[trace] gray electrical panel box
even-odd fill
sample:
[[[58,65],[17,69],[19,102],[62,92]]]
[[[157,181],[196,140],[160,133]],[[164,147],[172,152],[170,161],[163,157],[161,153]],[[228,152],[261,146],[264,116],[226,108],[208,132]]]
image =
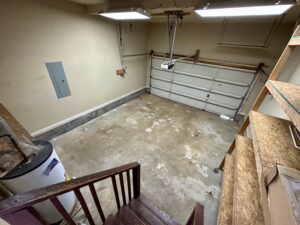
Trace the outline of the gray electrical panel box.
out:
[[[58,98],[64,98],[62,97],[70,96],[71,94],[68,84],[63,67],[62,62],[49,62],[51,63],[46,63],[46,66],[48,71],[55,90]]]

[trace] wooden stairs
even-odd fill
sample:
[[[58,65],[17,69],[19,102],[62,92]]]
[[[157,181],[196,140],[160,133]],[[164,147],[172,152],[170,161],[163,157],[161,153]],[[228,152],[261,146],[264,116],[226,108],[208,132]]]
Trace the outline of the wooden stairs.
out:
[[[74,220],[74,216],[72,212],[67,212],[59,198],[63,194],[73,191],[80,205],[89,225],[101,224],[108,225],[179,225],[168,214],[156,207],[153,203],[140,193],[140,164],[136,162],[126,165],[66,181],[30,191],[22,194],[12,196],[0,201],[0,217],[9,222],[9,218],[16,216],[20,212],[28,211],[35,220],[25,224],[31,224],[48,225],[51,223],[45,217],[38,207],[36,209],[37,203],[52,202],[52,207],[48,208],[50,211],[56,209],[61,215],[62,222],[72,225],[78,224]],[[105,215],[106,210],[103,206],[95,188],[95,184],[104,180],[111,180],[115,199],[110,200],[116,202],[116,215]],[[204,225],[204,208],[201,204],[197,203],[187,221],[186,225]],[[86,200],[86,194],[92,194],[90,200],[94,202],[97,210],[90,209]],[[81,189],[86,186],[90,192],[86,192],[84,197]],[[93,215],[95,211],[99,214],[101,221],[94,220],[97,215]],[[17,225],[24,225],[23,221],[19,221]]]
[[[289,167],[300,170],[300,150],[296,148],[289,127],[293,125],[300,131],[300,85],[296,84],[288,83],[276,80],[279,76],[292,53],[295,48],[300,45],[300,26],[298,26],[291,39],[270,76],[262,91],[253,106],[251,111],[241,127],[235,139],[229,148],[219,168],[224,171],[218,218],[218,225],[271,225],[270,213],[267,199],[266,176],[276,164],[280,164]],[[269,92],[285,112],[290,119],[290,121],[268,115],[258,112],[259,107]]]
[[[158,208],[149,200],[145,196],[141,194],[138,198],[130,201],[129,204],[122,206],[116,215],[108,217],[104,224],[105,225],[129,225],[133,224],[140,225],[180,225],[173,220],[170,216]]]

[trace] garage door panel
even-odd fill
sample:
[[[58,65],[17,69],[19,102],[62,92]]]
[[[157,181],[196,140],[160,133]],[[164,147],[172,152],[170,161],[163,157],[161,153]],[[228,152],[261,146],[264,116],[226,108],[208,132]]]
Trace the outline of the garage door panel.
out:
[[[210,93],[208,100],[214,102],[228,106],[235,108],[238,108],[242,100],[243,99],[237,99],[229,97],[216,94]]]
[[[178,74],[174,74],[174,76],[173,81],[175,82],[184,84],[198,87],[202,89],[208,89],[208,87],[212,86],[213,82],[212,81],[199,78],[187,76]]]
[[[248,84],[252,81],[254,74],[252,73],[241,71],[225,69],[219,69],[217,73],[216,79],[217,78],[224,80],[232,81],[242,83]]]
[[[172,88],[172,92],[174,92],[182,94],[193,97],[198,98],[204,101],[207,99],[208,92],[199,90],[198,89],[194,89],[187,87],[179,85],[173,84]]]
[[[153,58],[152,61],[152,66],[155,67],[160,68],[162,63],[165,61],[163,59]]]
[[[205,105],[205,103],[197,100],[192,99],[182,96],[174,94],[171,94],[171,98],[170,99],[177,102],[191,106],[196,108],[203,109],[204,109]]]
[[[184,61],[176,61],[173,70],[164,70],[160,69],[160,65],[167,60],[159,59],[152,59],[151,78],[151,93],[171,100],[221,115],[226,115],[232,117],[236,115],[240,109],[241,106],[256,75],[254,69],[252,72],[234,68],[226,68],[214,65],[196,64]]]
[[[171,88],[171,83],[158,80],[152,79],[152,87],[154,87],[166,90],[170,90]]]
[[[172,77],[172,73],[171,72],[163,71],[154,69],[153,68],[152,73],[151,75],[156,78],[164,79],[165,80],[169,80],[171,82]]]
[[[212,87],[212,90],[215,91],[226,93],[233,95],[240,96],[244,96],[246,93],[248,89],[248,87],[243,87],[230,84],[223,83],[219,82],[215,82]]]
[[[225,115],[230,117],[234,117],[234,116],[236,112],[235,110],[227,109],[223,107],[218,106],[211,104],[208,103],[205,108],[205,110],[219,115]]]
[[[200,76],[205,76],[211,78],[213,78],[216,74],[218,69],[213,67],[204,66],[196,64],[186,63],[181,62],[177,62],[175,66],[175,71],[188,73],[202,75]]]
[[[161,90],[155,88],[151,88],[150,90],[152,94],[158,96],[169,99],[169,92]]]

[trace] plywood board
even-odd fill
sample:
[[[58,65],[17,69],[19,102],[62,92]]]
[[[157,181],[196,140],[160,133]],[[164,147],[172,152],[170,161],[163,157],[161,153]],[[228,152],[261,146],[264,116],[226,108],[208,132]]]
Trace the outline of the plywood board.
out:
[[[289,117],[298,130],[300,130],[300,85],[277,81],[268,81],[266,85],[266,86],[272,95],[280,105]]]
[[[285,120],[257,112],[251,111],[250,114],[250,123],[251,129],[253,136],[253,142],[256,155],[261,164],[261,168],[257,167],[259,173],[263,174],[267,174],[277,163],[282,165],[300,170],[300,151],[294,147],[293,141],[289,129],[290,121]]]
[[[24,136],[30,139],[32,138],[30,134],[28,132],[15,118],[0,102],[0,118],[1,116],[15,133],[18,137]]]
[[[300,170],[300,151],[294,147],[292,138],[289,129],[290,121],[285,120],[257,112],[251,111],[249,115],[250,121],[251,132],[253,136],[253,144],[254,148],[257,171],[258,176],[263,209],[265,221],[266,224],[270,224],[270,215],[268,207],[268,201],[266,185],[265,180],[266,175],[268,174],[277,163],[286,166]]]
[[[0,178],[9,172],[22,162],[24,159],[23,155],[22,155],[14,145],[10,138],[8,137],[1,137],[0,140]]]
[[[238,135],[236,138],[236,148],[237,152],[235,170],[234,181],[233,210],[233,225],[264,225],[264,219],[262,210],[260,202],[260,192],[258,178],[256,171],[256,167],[254,154],[251,139],[246,138],[242,136]]]
[[[225,160],[224,172],[223,177],[222,190],[220,198],[219,210],[218,217],[218,225],[231,225],[232,223],[232,218],[233,200],[233,196],[234,176],[234,171],[235,157],[231,155],[226,155]]]

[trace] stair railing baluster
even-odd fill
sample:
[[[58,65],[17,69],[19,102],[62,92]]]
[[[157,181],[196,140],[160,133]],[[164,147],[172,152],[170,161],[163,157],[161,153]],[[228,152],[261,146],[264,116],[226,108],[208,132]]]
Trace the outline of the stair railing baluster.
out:
[[[130,201],[132,197],[131,196],[131,187],[130,174],[130,170],[128,170],[126,171],[127,183],[128,195],[129,201]]]
[[[42,225],[49,225],[49,224],[40,214],[34,207],[30,206],[26,208]]]
[[[126,198],[124,185],[123,174],[121,173],[119,173],[119,177],[121,189],[122,197],[123,201],[123,205],[126,205]]]
[[[53,196],[55,197],[50,198],[50,200],[52,203],[63,217],[68,224],[71,225],[76,225],[73,219],[72,218],[61,203],[57,197],[58,196]]]
[[[111,177],[112,179],[113,188],[115,196],[117,207],[119,210],[120,208],[120,202],[119,197],[118,190],[116,182],[115,175]]]
[[[105,216],[102,209],[97,193],[95,189],[95,187],[93,183],[90,183],[89,186],[90,191],[93,197],[93,199],[99,213],[101,219],[104,224],[105,221]]]
[[[140,165],[136,166],[138,167],[133,168],[133,192],[134,196],[133,196],[135,199],[139,197],[140,193]]]
[[[87,217],[88,220],[90,225],[95,225],[94,221],[91,215],[88,207],[79,189],[75,189],[73,190],[77,198],[81,205],[86,217]]]
[[[138,198],[140,194],[140,164],[135,162],[104,171],[66,181],[30,191],[26,193],[15,195],[1,201],[0,202],[0,217],[4,217],[9,214],[21,210],[26,209],[38,220],[44,225],[48,225],[48,224],[41,215],[32,208],[33,205],[42,202],[46,200],[50,200],[54,206],[68,223],[72,225],[75,225],[75,223],[70,215],[59,200],[57,196],[73,191],[81,205],[86,217],[91,225],[95,224],[91,214],[80,190],[83,187],[89,186],[90,191],[103,223],[105,220],[105,216],[102,209],[94,184],[96,182],[111,178],[118,209],[122,208],[121,207],[116,179],[115,175],[119,175],[123,202],[124,206],[127,202],[124,182],[123,173],[126,172],[128,195],[128,203],[132,198]],[[133,170],[132,175],[132,186],[131,183],[131,179],[130,170]]]

